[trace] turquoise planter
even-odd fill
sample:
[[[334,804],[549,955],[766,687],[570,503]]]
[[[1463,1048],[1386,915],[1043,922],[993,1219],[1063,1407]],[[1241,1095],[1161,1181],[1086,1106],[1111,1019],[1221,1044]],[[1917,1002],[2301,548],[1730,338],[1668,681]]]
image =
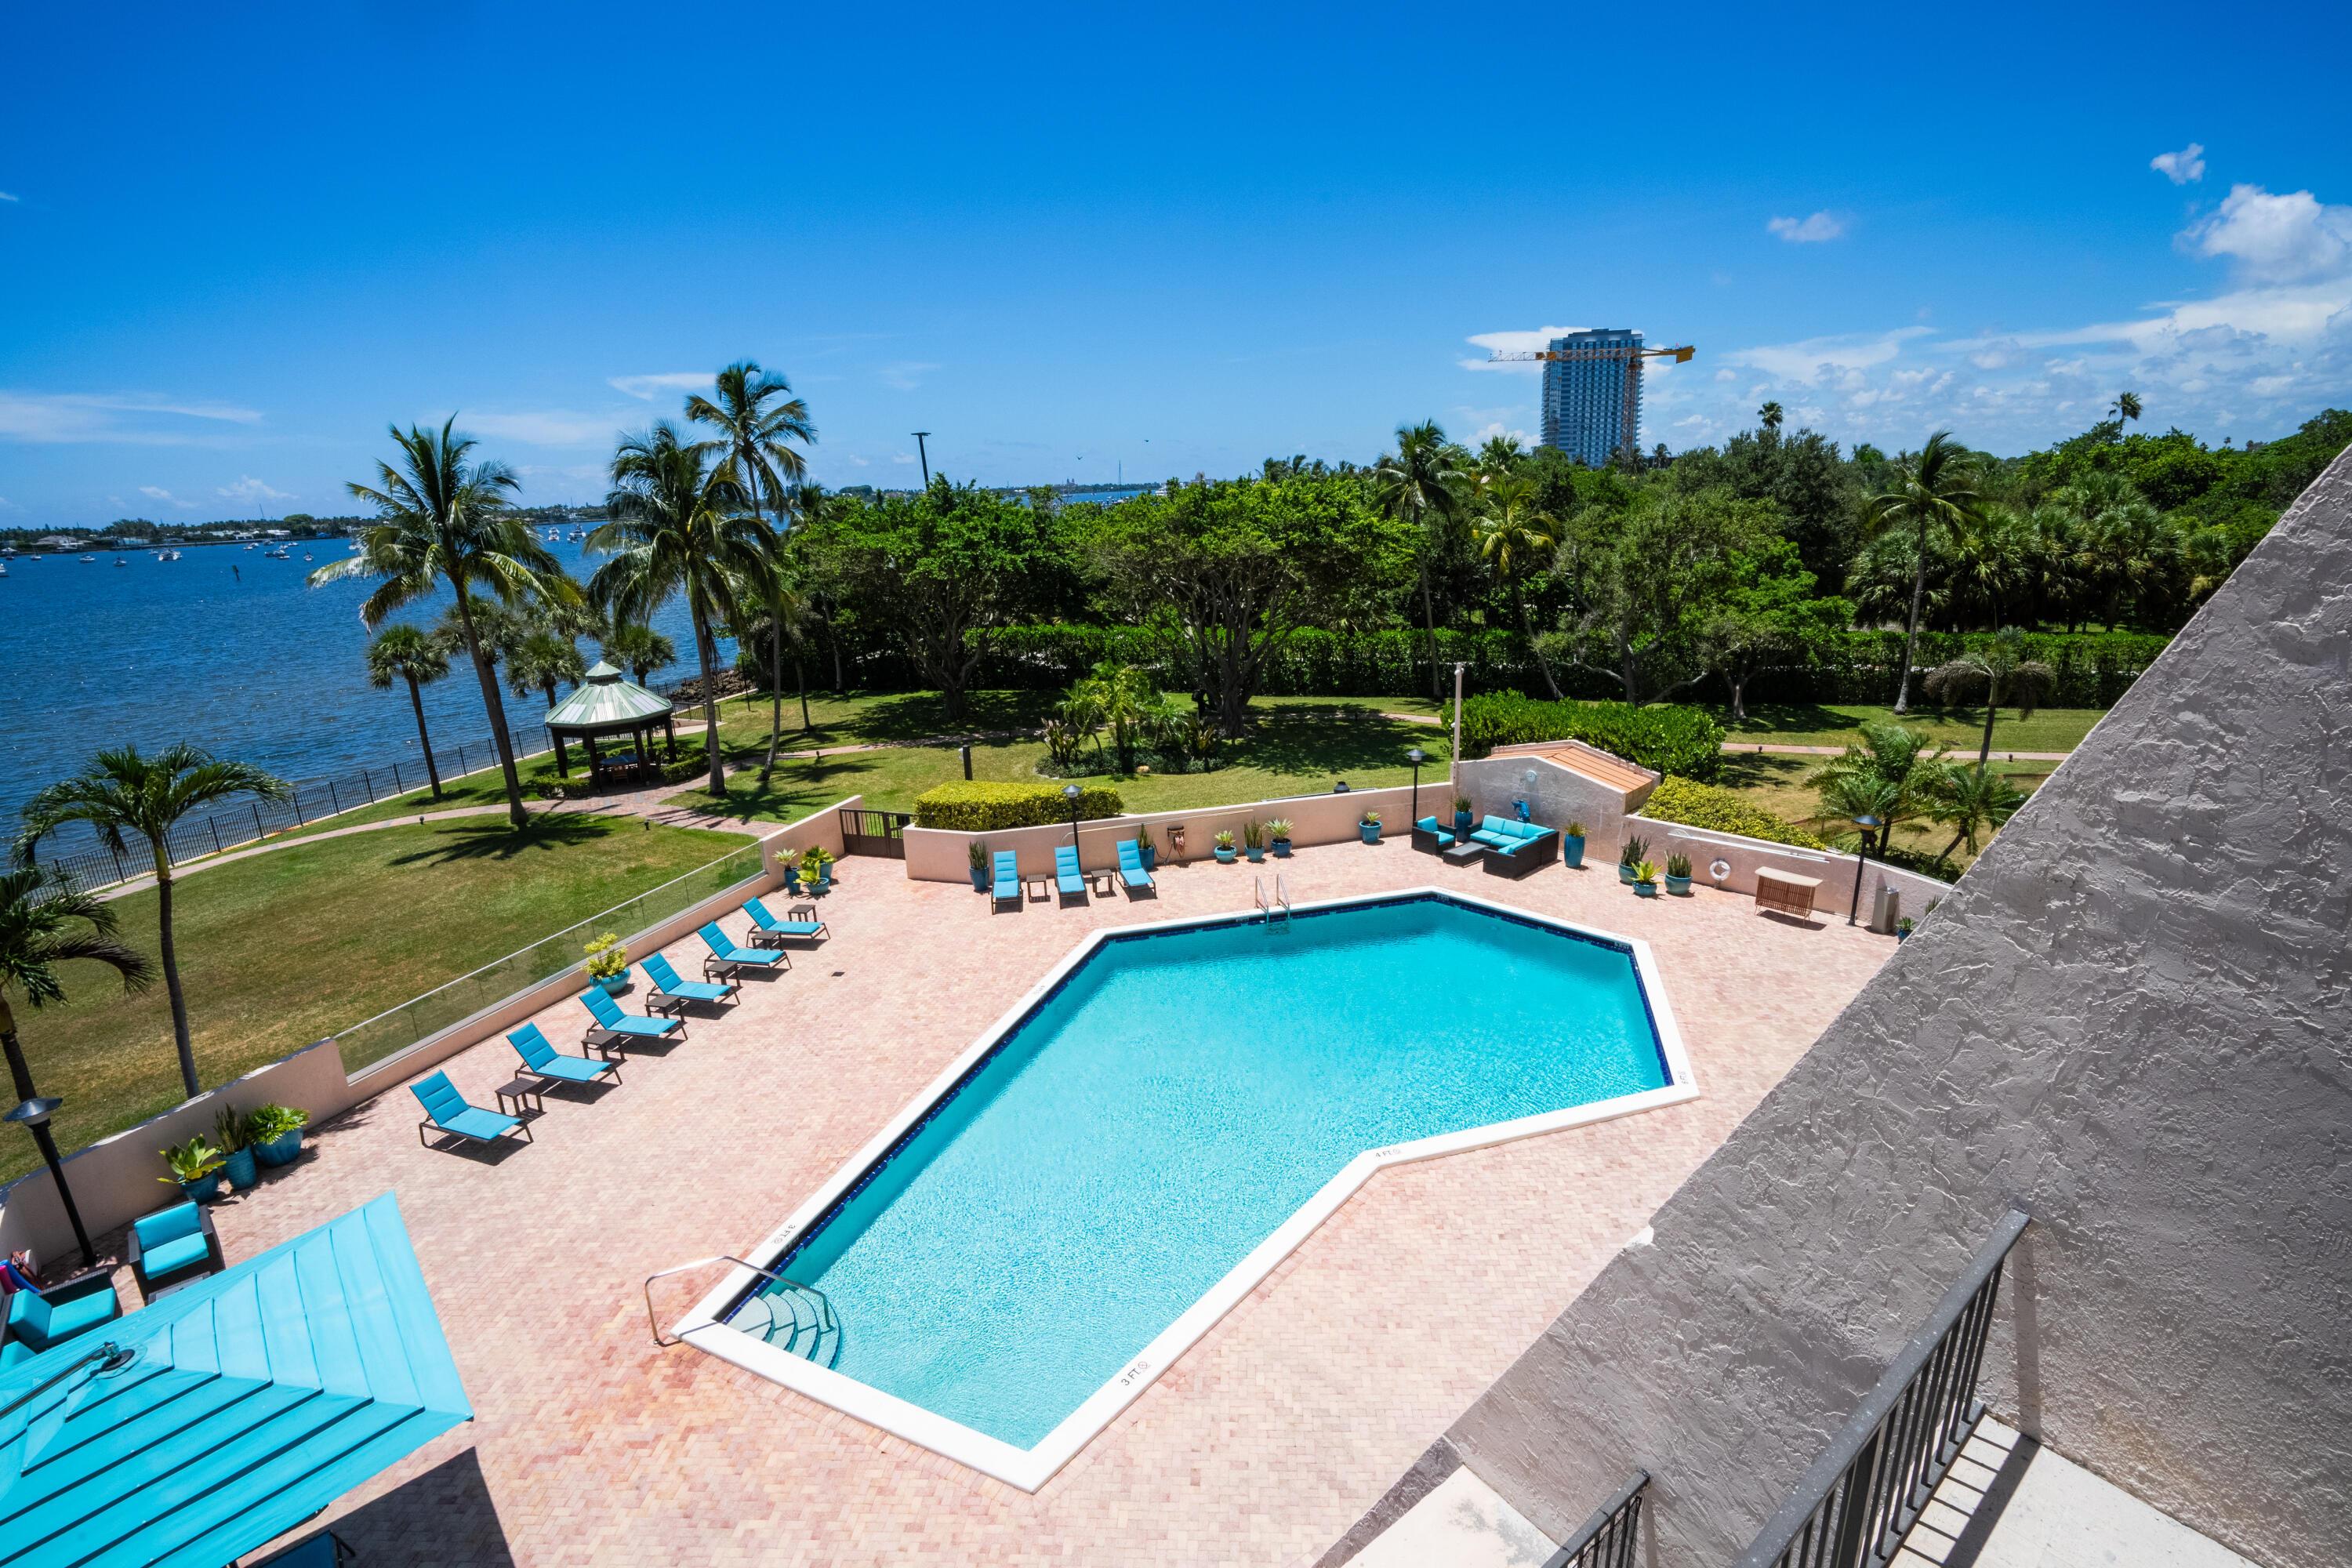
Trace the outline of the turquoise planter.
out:
[[[1658,888],[1654,882],[1643,882],[1635,881],[1632,885],[1637,897],[1654,898],[1658,896]]]
[[[1689,897],[1693,879],[1687,876],[1677,877],[1669,874],[1664,879],[1668,893],[1679,897]]]
[[[1454,831],[1457,841],[1467,837],[1475,821],[1474,814],[1467,811],[1456,811],[1454,816]]]
[[[252,1147],[247,1146],[228,1154],[221,1170],[233,1190],[243,1191],[255,1185],[257,1180],[256,1155]]]
[[[1236,859],[1236,852],[1234,848],[1226,847],[1217,847],[1214,851],[1215,858],[1222,864],[1231,864]]]
[[[1359,824],[1362,842],[1367,845],[1374,845],[1379,841],[1381,831],[1381,824]]]
[[[628,972],[625,966],[621,973],[615,975],[604,977],[594,977],[595,983],[609,995],[617,996],[626,990],[630,983]]]
[[[1272,840],[1271,847],[1273,855],[1278,858],[1288,858],[1292,853],[1292,841],[1286,838]]]
[[[976,891],[987,891],[991,884],[988,870],[981,867],[970,867],[969,870],[972,888]]]
[[[1620,862],[1618,868],[1621,882],[1629,885],[1633,884],[1635,879],[1633,867]]]
[[[213,1201],[220,1195],[221,1176],[218,1171],[193,1181],[179,1183],[184,1196],[191,1201],[200,1203]]]
[[[1563,835],[1561,852],[1563,864],[1571,868],[1580,868],[1585,851],[1585,839],[1583,836],[1572,836]]]
[[[1262,863],[1265,858],[1265,850],[1263,847],[1252,847],[1245,849],[1246,857],[1251,863]]]
[[[263,1166],[276,1167],[289,1165],[299,1156],[305,1129],[298,1128],[274,1140],[253,1145],[253,1153]]]

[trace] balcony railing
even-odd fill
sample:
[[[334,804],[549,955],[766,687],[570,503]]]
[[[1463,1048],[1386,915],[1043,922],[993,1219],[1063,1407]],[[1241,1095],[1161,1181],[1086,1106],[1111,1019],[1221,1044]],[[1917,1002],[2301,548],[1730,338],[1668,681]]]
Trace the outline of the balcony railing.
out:
[[[1640,1469],[1548,1559],[1542,1568],[1634,1568],[1642,1507],[1650,1476]]]
[[[1881,1568],[1890,1561],[1984,1410],[1975,1392],[2005,1258],[2030,1220],[2023,1211],[2011,1210],[1979,1250],[1963,1278],[1954,1286],[1738,1562],[1738,1568]]]

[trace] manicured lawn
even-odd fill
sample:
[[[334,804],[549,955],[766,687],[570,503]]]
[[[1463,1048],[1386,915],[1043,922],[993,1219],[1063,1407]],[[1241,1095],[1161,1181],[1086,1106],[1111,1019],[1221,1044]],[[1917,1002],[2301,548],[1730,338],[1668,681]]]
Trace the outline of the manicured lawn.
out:
[[[1746,723],[1734,724],[1726,705],[1707,705],[1707,710],[1727,731],[1727,741],[1810,745],[1842,745],[1860,742],[1860,725],[1870,721],[1895,721],[1928,732],[1933,740],[1948,742],[1956,753],[1965,747],[1972,756],[1981,741],[1984,713],[1980,707],[1943,710],[1922,706],[1898,717],[1888,705],[1750,704]],[[1995,721],[1993,751],[2070,752],[2078,747],[2105,710],[2041,710],[2031,720],[2019,720],[2013,709],[2003,708]]]
[[[742,836],[650,826],[638,819],[563,816],[511,834],[501,818],[410,826],[307,843],[191,874],[175,885],[175,933],[201,1080],[209,1089],[744,846]],[[23,1043],[40,1091],[66,1100],[56,1126],[67,1151],[176,1105],[183,1098],[163,984],[127,997],[110,972],[91,963],[62,965],[68,1004],[18,1013]],[[156,898],[151,890],[115,901],[125,940],[152,954],[156,949]],[[23,1173],[37,1160],[28,1138],[0,1139],[0,1181]]]
[[[1826,841],[1852,829],[1848,823],[1817,821],[1818,794],[1802,783],[1806,776],[1829,758],[1751,752],[1726,754],[1716,784],[1738,792],[1787,821],[1809,827]],[[1906,824],[1895,832],[1895,845],[1931,857],[1940,853],[1951,838],[1951,832],[1928,821]],[[2053,763],[2002,763],[1994,761],[1993,771],[2006,774],[2016,787],[2030,795],[2058,764]],[[1952,852],[1951,865],[1964,870],[1974,859],[1964,845]]]

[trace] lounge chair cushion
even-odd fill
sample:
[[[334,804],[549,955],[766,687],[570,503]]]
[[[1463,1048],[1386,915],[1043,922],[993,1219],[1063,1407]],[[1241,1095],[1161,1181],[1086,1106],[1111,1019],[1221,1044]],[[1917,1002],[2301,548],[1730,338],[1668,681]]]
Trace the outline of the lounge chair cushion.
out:
[[[599,988],[592,986],[580,994],[599,1026],[608,1032],[646,1036],[658,1036],[677,1029],[680,1026],[677,1019],[656,1020],[644,1016],[625,1014]]]
[[[645,959],[644,966],[665,995],[686,999],[720,1001],[731,996],[737,988],[731,984],[682,980],[665,956],[656,953]]]
[[[1433,836],[1441,848],[1449,847],[1454,842],[1451,828],[1440,826],[1436,817],[1433,816],[1422,819],[1415,825],[1418,829]]]
[[[698,933],[714,957],[721,961],[771,967],[783,962],[784,955],[781,952],[749,949],[737,945],[713,922],[699,928]],[[610,1005],[610,997],[604,1001]]]
[[[1086,891],[1087,883],[1080,868],[1077,849],[1074,847],[1062,847],[1055,849],[1055,874],[1058,891],[1067,893]]]
[[[142,1240],[141,1271],[152,1279],[208,1261],[209,1250],[204,1236],[198,1234],[183,1236],[152,1246]]]
[[[184,1237],[196,1237],[201,1245],[203,1226],[201,1212],[194,1202],[186,1202],[135,1219],[132,1226],[138,1236],[142,1254],[152,1256],[165,1244]]]
[[[482,1140],[495,1139],[520,1125],[515,1119],[469,1106],[446,1116],[435,1116],[435,1123],[452,1131]]]
[[[11,1368],[41,1353],[19,1340],[11,1339],[4,1345],[0,1345],[0,1370]]]
[[[19,1290],[11,1297],[7,1322],[11,1335],[41,1351],[119,1317],[119,1303],[111,1289],[102,1289],[54,1305],[36,1291]]]

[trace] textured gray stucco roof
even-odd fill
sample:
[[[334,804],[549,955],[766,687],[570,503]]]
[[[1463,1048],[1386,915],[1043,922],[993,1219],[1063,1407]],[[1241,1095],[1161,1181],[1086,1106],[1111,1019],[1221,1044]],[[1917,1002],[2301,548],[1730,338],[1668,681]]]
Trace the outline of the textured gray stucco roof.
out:
[[[1446,1435],[1465,1463],[1537,1524],[1561,1536],[1642,1466],[1655,1479],[1643,1517],[1659,1568],[1720,1568],[1738,1556],[2013,1202],[2034,1216],[2012,1258],[1981,1390],[1997,1410],[2063,1454],[2242,1554],[2276,1566],[2352,1563],[2352,452],[2310,489],[1771,1093],[1654,1216],[1654,1245],[1622,1252]]]
[[[584,683],[549,711],[543,722],[550,728],[593,732],[630,730],[663,721],[673,712],[672,703],[624,679],[621,671],[602,660],[585,675]]]

